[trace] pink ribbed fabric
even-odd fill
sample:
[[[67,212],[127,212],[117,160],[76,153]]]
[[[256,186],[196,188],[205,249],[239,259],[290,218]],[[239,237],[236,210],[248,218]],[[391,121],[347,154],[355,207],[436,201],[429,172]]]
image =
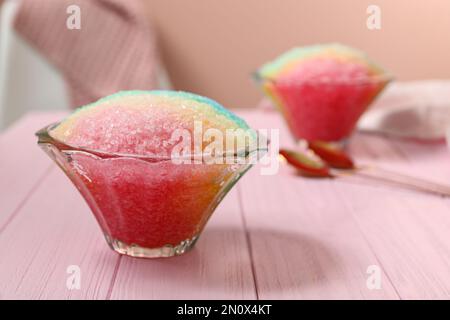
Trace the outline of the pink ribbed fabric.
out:
[[[146,90],[156,88],[156,77],[158,60],[155,37],[148,23],[148,19],[139,0],[22,0],[15,22],[15,27],[18,32],[60,70],[66,81],[70,93],[72,106],[76,107],[94,101],[103,96],[122,90],[142,89]],[[71,30],[66,27],[66,22],[69,16],[66,9],[71,5],[78,5],[81,10],[81,30]]]

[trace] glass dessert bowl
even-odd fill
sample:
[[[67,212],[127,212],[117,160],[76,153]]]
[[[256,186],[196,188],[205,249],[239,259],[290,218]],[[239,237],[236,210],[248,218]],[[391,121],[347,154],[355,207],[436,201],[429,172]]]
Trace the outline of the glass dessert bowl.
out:
[[[63,171],[77,188],[89,206],[102,230],[109,246],[118,253],[136,257],[167,257],[180,255],[192,248],[214,210],[243,174],[252,166],[251,157],[260,150],[249,150],[236,156],[234,163],[213,164],[209,163],[180,163],[173,158],[155,157],[110,153],[73,147],[55,139],[49,133],[58,123],[44,128],[37,132],[38,144]]]
[[[360,117],[367,109],[372,102],[393,78],[381,67],[373,62],[364,52],[338,43],[330,43],[294,48],[282,54],[273,60],[265,64],[253,75],[254,79],[263,92],[279,110],[285,119],[293,137],[297,140],[340,142],[350,135]]]
[[[259,136],[241,119],[213,100],[192,93],[171,91],[124,91],[101,99],[96,102],[78,109],[61,122],[46,127],[37,132],[39,146],[52,158],[71,180],[85,199],[96,218],[110,247],[119,253],[137,257],[168,257],[182,254],[193,246],[218,204],[238,180],[251,166],[264,150],[258,146]]]
[[[352,133],[358,120],[370,105],[392,79],[390,75],[384,75],[363,79],[342,80],[324,79],[297,81],[278,81],[256,73],[252,76],[264,93],[278,109],[284,118],[295,140],[305,139],[311,141],[320,140],[324,141],[337,142],[344,140]]]

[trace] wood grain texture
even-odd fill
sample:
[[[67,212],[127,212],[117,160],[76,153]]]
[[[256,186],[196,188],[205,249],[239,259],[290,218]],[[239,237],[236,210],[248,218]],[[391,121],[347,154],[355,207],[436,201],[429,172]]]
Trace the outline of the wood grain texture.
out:
[[[122,258],[120,267],[112,293],[111,299],[256,299],[250,258],[241,216],[236,189],[233,189],[225,198],[211,218],[205,230],[192,251],[183,256],[174,258],[153,260],[134,259],[126,257]]]
[[[288,166],[282,164],[278,175],[262,176],[259,165],[252,169],[227,196],[212,217],[193,251],[181,257],[167,259],[147,260],[120,257],[108,248],[90,210],[70,182],[36,145],[35,131],[47,123],[60,118],[61,114],[31,114],[0,135],[0,227],[0,299],[195,299],[199,298],[210,299],[309,299],[313,298],[336,299],[405,299],[428,298],[448,299],[450,291],[450,200],[391,187],[378,183],[349,179],[319,180],[299,178]],[[355,134],[347,147],[358,161],[448,184],[450,180],[450,155],[444,144],[427,144],[368,135]],[[287,128],[276,112],[239,112],[255,128],[279,128],[282,146],[293,147]],[[78,265],[81,270],[81,290],[69,290],[66,286],[69,265]],[[380,267],[382,284],[381,290],[370,290],[366,284],[368,277],[367,268],[372,265]]]
[[[367,270],[370,265],[379,265],[379,261],[348,210],[341,205],[342,200],[336,192],[336,188],[342,188],[341,182],[324,179],[303,179],[285,164],[281,163],[279,174],[271,176],[261,176],[258,167],[243,178],[239,188],[246,225],[249,236],[259,298],[266,299],[379,299],[385,298],[397,300],[398,296],[387,276],[383,272],[384,284],[381,290],[369,290],[366,283],[368,277]],[[268,111],[256,114],[249,112],[240,113],[256,128],[279,129],[281,147],[295,148],[295,144],[281,117],[276,113]]]
[[[115,265],[118,257],[106,247],[100,231],[87,206],[82,198],[64,175],[39,148],[34,133],[42,127],[63,117],[65,113],[31,113],[0,135],[1,165],[0,194],[2,195],[0,221],[3,225],[0,235],[0,299],[25,299],[106,298],[109,289]],[[81,290],[68,290],[66,284],[69,275],[66,270],[71,264],[81,267]]]
[[[289,169],[283,166],[280,174],[274,177],[259,177],[253,172],[245,178],[241,187],[242,199],[252,246],[259,297],[334,298],[338,297],[355,298],[448,298],[450,240],[447,234],[449,229],[448,200],[391,187],[376,182],[341,179],[335,181],[298,179]],[[356,134],[350,142],[349,149],[359,162],[378,166],[398,172],[448,184],[450,176],[450,159],[448,149],[442,144],[389,139],[384,137]],[[382,291],[371,291],[361,284],[368,276],[365,272],[370,263],[379,266],[383,272]],[[343,261],[345,273],[334,275],[337,282],[323,275],[322,283],[314,283],[311,290],[305,284],[308,280],[321,278],[317,273],[325,265],[337,265],[336,259]],[[273,232],[282,225],[279,219],[286,219],[280,232],[272,236],[275,245],[270,245],[269,237],[261,234],[261,229]],[[264,125],[271,114],[267,113],[252,117],[252,125]],[[297,248],[293,249],[295,236],[303,234],[311,239],[317,238],[326,244],[314,244],[314,240],[297,240]],[[292,147],[282,123],[280,129],[284,146]],[[267,262],[267,257],[279,250],[280,263]],[[271,279],[263,274],[271,273],[270,266],[276,264],[272,268],[282,275],[275,279]],[[314,268],[293,253],[295,251],[304,253]],[[326,247],[331,247],[329,264],[325,262],[326,253],[321,253]],[[290,235],[291,241],[279,243],[283,233]],[[353,283],[356,287],[346,292],[343,287],[348,289]],[[347,260],[356,253],[356,260]],[[295,287],[290,292],[287,284]],[[257,203],[248,199],[260,199]],[[319,218],[311,219],[312,213]],[[310,219],[305,219],[302,215],[308,215]],[[269,250],[270,254],[259,253]],[[318,236],[314,237],[316,228]]]
[[[0,236],[0,257],[0,267],[1,273],[0,292],[3,299],[105,299],[109,290],[118,256],[109,250],[92,214],[82,198],[61,171],[55,168],[42,183],[38,190],[32,194],[15,219]],[[72,265],[79,266],[81,273],[81,283],[80,290],[69,290],[65,284],[69,276],[66,269]]]
[[[63,116],[63,113],[30,113],[4,132],[0,134],[0,233],[12,219],[26,199],[39,185],[52,165],[47,156],[40,149],[37,145],[37,139],[34,133],[46,125],[58,120]]]
[[[266,299],[360,299],[398,298],[388,278],[383,272],[383,286],[381,290],[369,290],[366,285],[368,267],[372,265],[380,265],[379,261],[346,208],[342,206],[342,200],[335,190],[342,187],[337,181],[319,180],[303,180],[284,165],[279,175],[262,177],[255,171],[246,176],[239,187],[250,238],[259,298]]]
[[[450,230],[450,200],[400,189],[377,186],[365,186],[349,185],[345,189],[336,190],[357,221],[371,245],[376,252],[381,264],[400,294],[403,299],[448,299],[450,295],[450,240],[448,231]],[[349,149],[360,158],[363,153],[367,154],[367,149],[361,150],[362,145],[369,149],[371,154],[377,158],[380,166],[388,166],[402,172],[448,184],[450,180],[449,159],[447,150],[443,144],[420,144],[416,142],[383,139],[375,136],[359,136],[353,139]]]

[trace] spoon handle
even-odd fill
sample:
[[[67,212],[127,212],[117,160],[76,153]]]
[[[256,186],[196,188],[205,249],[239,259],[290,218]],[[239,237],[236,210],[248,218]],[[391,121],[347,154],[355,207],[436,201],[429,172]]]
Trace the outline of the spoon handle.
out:
[[[363,166],[347,172],[333,170],[333,175],[339,177],[357,176],[363,178],[374,180],[396,186],[436,195],[446,197],[450,197],[450,186],[437,183],[423,179],[376,167],[370,166]]]

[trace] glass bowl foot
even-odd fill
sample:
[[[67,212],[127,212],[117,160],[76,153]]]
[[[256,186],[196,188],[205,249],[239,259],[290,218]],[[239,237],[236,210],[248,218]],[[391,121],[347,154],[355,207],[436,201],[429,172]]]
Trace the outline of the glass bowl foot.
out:
[[[147,248],[134,244],[128,244],[121,241],[117,239],[112,238],[107,235],[105,235],[106,240],[110,247],[119,254],[126,255],[133,257],[142,258],[163,258],[181,255],[187,252],[193,248],[198,238],[198,235],[188,239],[182,241],[177,245],[167,245],[157,248]]]

